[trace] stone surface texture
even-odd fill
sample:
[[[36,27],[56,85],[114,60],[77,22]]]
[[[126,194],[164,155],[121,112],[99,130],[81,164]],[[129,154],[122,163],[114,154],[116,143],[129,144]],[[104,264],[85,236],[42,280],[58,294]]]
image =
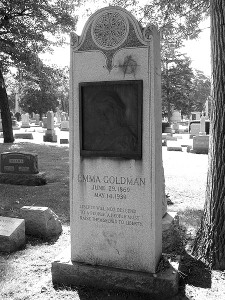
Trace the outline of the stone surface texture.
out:
[[[1,172],[3,173],[32,174],[36,174],[39,172],[38,169],[38,155],[36,154],[17,152],[3,152],[5,153],[1,153],[1,164],[0,162],[1,168]]]
[[[153,298],[150,299],[160,299],[158,300],[166,299],[177,294],[178,292],[178,270],[179,260],[167,264],[167,266],[156,273],[152,274],[145,272],[138,272],[101,266],[93,266],[75,262],[72,262],[70,258],[69,251],[65,251],[62,255],[56,258],[52,265],[52,276],[53,284],[61,285],[82,286],[98,287],[102,289],[121,290],[125,290],[131,292],[135,292],[147,294]]]
[[[27,206],[23,206],[20,210],[20,214],[23,219],[25,219],[25,224],[26,234],[39,237],[46,238],[50,238],[59,235],[62,231],[62,226],[60,221],[58,217],[50,208],[46,207]]]
[[[21,133],[16,133],[14,134],[14,138],[19,139],[33,139],[33,134],[29,132],[19,132]]]
[[[5,252],[9,252],[7,253],[13,252],[22,248],[25,244],[25,221],[22,219],[13,218],[5,217],[0,216],[0,251]]]
[[[209,135],[200,135],[202,136],[197,136],[193,137],[193,152],[199,154],[207,154],[209,149]]]
[[[106,7],[93,14],[88,20],[80,37],[74,35],[71,44],[71,66],[70,133],[70,151],[71,171],[70,175],[71,215],[71,226],[72,260],[83,263],[154,273],[161,255],[162,239],[162,180],[161,131],[160,62],[160,53],[159,34],[154,26],[147,26],[143,31],[135,18],[124,9],[116,7]],[[85,158],[80,156],[80,141],[78,137],[80,133],[79,114],[79,84],[89,82],[125,81],[138,80],[143,81],[142,156],[141,160],[104,157]],[[106,20],[103,27],[112,26],[109,31],[111,35],[103,37],[99,23],[101,19]],[[119,26],[118,37],[115,41],[112,37],[117,30],[115,26]],[[126,58],[131,58],[131,64],[125,68]]]

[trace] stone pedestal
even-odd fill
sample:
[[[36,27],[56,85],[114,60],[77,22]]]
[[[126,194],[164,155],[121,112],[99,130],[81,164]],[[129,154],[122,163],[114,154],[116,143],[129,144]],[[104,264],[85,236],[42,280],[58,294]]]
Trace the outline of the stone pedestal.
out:
[[[75,261],[71,261],[70,250],[68,250],[56,258],[52,265],[52,280],[54,285],[61,286],[71,286],[78,287],[87,286],[95,288],[114,290],[124,290],[131,292],[147,294],[155,299],[163,300],[178,294],[178,274],[179,258],[172,262],[167,262],[166,266],[162,267],[157,273],[153,274],[145,272],[137,272],[116,268],[100,266],[94,266],[76,262]]]

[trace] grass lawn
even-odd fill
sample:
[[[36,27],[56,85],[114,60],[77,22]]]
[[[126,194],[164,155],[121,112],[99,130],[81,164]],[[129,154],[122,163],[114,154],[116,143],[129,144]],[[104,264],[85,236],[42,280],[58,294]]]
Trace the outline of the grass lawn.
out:
[[[96,299],[120,300],[151,299],[147,297],[124,293],[95,290],[88,288],[73,290],[69,288],[54,288],[51,281],[51,263],[57,255],[70,245],[69,210],[69,150],[68,145],[62,146],[51,144],[41,144],[17,142],[13,144],[6,144],[0,143],[0,153],[8,151],[15,151],[37,153],[38,157],[39,171],[46,172],[47,180],[47,185],[41,186],[25,186],[0,184],[0,216],[19,217],[19,208],[25,205],[46,206],[52,209],[61,219],[63,226],[63,232],[57,240],[46,241],[36,238],[27,236],[26,248],[11,254],[0,253],[0,299],[24,300],[49,299],[73,299],[77,300]],[[207,167],[207,155],[198,155],[184,152],[168,152],[163,146],[163,157],[166,185],[166,192],[169,197],[170,203],[168,210],[178,212],[182,229],[185,247],[181,252],[177,253],[181,255],[180,273],[181,281],[181,291],[174,299],[205,299],[210,300],[225,299],[225,272],[212,271],[189,255],[189,248],[199,222],[204,203],[204,197]]]

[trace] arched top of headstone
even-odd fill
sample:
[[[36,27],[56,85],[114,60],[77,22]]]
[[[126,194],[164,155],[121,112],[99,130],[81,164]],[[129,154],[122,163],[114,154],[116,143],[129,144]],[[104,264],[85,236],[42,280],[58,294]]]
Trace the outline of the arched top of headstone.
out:
[[[71,46],[74,50],[78,51],[99,50],[104,52],[107,51],[114,51],[119,48],[126,47],[140,47],[144,45],[148,46],[152,37],[157,31],[154,25],[149,25],[144,28],[140,25],[134,16],[126,10],[120,7],[113,6],[109,6],[101,9],[92,14],[86,23],[80,37],[76,33],[72,32],[71,35]]]

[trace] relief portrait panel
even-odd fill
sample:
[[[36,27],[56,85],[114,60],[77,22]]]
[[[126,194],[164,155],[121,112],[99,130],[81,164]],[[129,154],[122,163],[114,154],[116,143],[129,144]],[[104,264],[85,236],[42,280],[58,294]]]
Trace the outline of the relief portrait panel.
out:
[[[81,156],[87,156],[118,157],[130,159],[141,159],[142,155],[142,113],[143,91],[143,82],[140,80],[132,80],[130,81],[96,82],[94,83],[80,83],[79,91],[80,95],[80,149]]]

